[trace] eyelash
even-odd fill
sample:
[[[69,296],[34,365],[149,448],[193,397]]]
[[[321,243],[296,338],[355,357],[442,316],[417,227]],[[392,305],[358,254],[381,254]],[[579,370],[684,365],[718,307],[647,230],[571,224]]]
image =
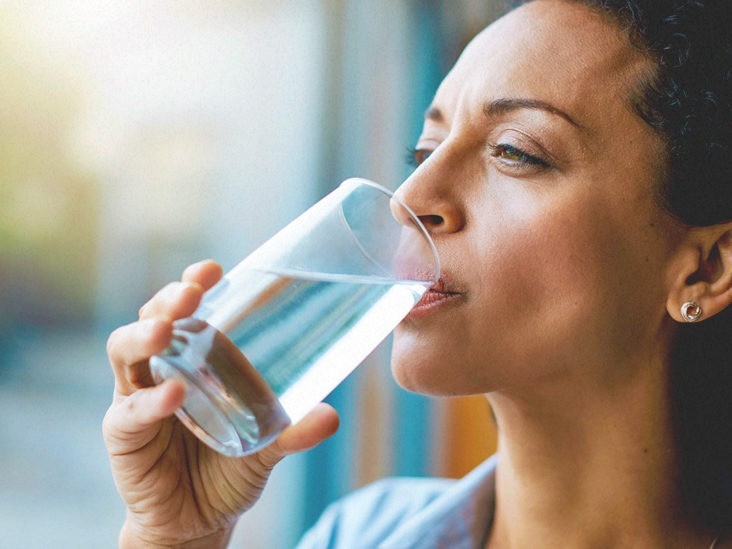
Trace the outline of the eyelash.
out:
[[[516,147],[509,144],[502,143],[495,145],[488,145],[492,156],[500,159],[502,155],[508,155],[518,157],[513,159],[503,158],[503,160],[508,162],[512,165],[519,166],[549,167],[549,163],[539,157],[530,154]],[[415,168],[419,167],[433,152],[426,149],[419,149],[408,146],[406,159],[407,164]]]
[[[418,149],[407,145],[407,151],[405,159],[407,164],[412,167],[416,169],[418,167],[429,157],[432,152],[426,149]]]
[[[491,155],[496,158],[502,159],[511,165],[520,167],[525,166],[542,167],[544,168],[549,167],[549,163],[537,156],[529,154],[523,150],[511,145],[503,143],[504,144],[490,145],[488,146],[491,151]],[[502,155],[512,156],[518,158],[512,158],[502,157]]]

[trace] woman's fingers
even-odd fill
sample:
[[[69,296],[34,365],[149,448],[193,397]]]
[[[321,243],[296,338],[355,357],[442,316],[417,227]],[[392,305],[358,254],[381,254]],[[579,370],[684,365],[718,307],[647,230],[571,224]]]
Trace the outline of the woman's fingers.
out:
[[[139,316],[141,320],[161,316],[166,316],[175,320],[189,316],[195,311],[199,304],[204,291],[203,287],[199,284],[195,282],[173,282],[168,284],[155,294],[152,299],[145,304],[139,311]]]
[[[164,350],[170,343],[172,336],[172,321],[190,316],[197,308],[204,292],[216,283],[222,277],[222,268],[212,260],[206,260],[190,266],[184,271],[181,282],[170,283],[158,292],[140,311],[141,321],[123,327],[113,332],[108,341],[107,350],[115,376],[117,393],[123,395],[131,394],[136,389],[153,385],[148,362],[149,357]]]
[[[173,415],[176,409],[182,405],[185,397],[185,387],[182,382],[175,380],[168,380],[158,386],[139,390],[130,395],[116,401],[110,408],[104,418],[103,427],[104,436],[110,455],[121,455],[138,450],[146,445],[157,435],[159,422]]]
[[[217,263],[212,260],[205,260],[191,265],[184,270],[182,277],[182,281],[187,282],[194,282],[202,286],[204,291],[210,289],[214,284],[220,280],[223,274],[222,267]]]
[[[107,352],[115,377],[115,389],[118,394],[127,395],[139,388],[152,385],[148,362],[149,357],[162,351],[170,344],[173,328],[171,318],[159,317],[136,322],[116,329],[110,336],[107,343]]]
[[[139,314],[141,319],[164,315],[174,319],[184,318],[191,315],[198,306],[204,292],[212,287],[222,276],[222,267],[212,260],[206,260],[187,267],[183,273],[181,281],[168,284],[163,288],[147,303],[140,309]]]

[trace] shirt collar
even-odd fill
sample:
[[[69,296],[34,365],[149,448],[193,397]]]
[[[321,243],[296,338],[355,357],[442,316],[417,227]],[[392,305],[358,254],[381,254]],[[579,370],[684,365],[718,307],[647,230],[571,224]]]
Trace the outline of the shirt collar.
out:
[[[398,527],[384,542],[383,547],[388,548],[431,547],[469,548],[484,546],[493,519],[495,500],[495,471],[498,455],[494,455],[447,489],[444,493],[414,516]]]

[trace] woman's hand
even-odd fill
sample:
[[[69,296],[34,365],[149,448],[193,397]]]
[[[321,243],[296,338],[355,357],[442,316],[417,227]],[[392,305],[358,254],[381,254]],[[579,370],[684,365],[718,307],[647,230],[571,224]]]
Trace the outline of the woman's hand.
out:
[[[120,546],[149,547],[161,546],[210,547],[225,547],[238,516],[257,501],[274,465],[285,455],[310,448],[334,433],[338,426],[338,416],[332,408],[323,403],[297,424],[286,429],[274,443],[258,453],[242,458],[224,457],[202,443],[172,415],[185,398],[185,387],[177,380],[169,380],[158,386],[153,386],[148,361],[149,357],[164,350],[172,339],[172,321],[189,316],[197,307],[204,292],[218,281],[222,274],[220,266],[212,261],[205,261],[186,268],[181,282],[171,283],[155,295],[140,311],[140,320],[116,330],[110,336],[107,349],[115,377],[114,399],[103,421],[104,438],[117,488],[127,507],[127,518],[120,535]]]

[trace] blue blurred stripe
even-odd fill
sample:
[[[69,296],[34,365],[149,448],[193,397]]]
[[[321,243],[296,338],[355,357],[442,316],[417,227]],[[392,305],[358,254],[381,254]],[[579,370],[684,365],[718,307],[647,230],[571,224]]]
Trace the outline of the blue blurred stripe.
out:
[[[341,179],[357,174],[368,174],[366,151],[368,124],[366,107],[371,98],[365,96],[362,62],[367,59],[374,63],[373,51],[364,53],[364,38],[359,36],[363,5],[351,0],[347,2],[333,2],[333,12],[328,14],[327,48],[332,61],[326,69],[326,115],[324,119],[320,191],[323,195]],[[303,529],[314,523],[328,504],[351,491],[357,478],[359,425],[370,418],[359,417],[358,401],[362,391],[361,375],[358,370],[329,396],[327,401],[339,411],[342,422],[338,434],[305,455],[306,470]],[[439,1],[409,1],[409,28],[405,29],[415,62],[404,70],[410,70],[407,111],[408,123],[402,143],[415,143],[422,125],[423,115],[446,69],[443,63],[445,57],[441,30]],[[429,475],[432,445],[431,404],[428,398],[394,388],[393,424],[384,427],[384,443],[387,447],[387,455],[393,456],[390,475]]]

